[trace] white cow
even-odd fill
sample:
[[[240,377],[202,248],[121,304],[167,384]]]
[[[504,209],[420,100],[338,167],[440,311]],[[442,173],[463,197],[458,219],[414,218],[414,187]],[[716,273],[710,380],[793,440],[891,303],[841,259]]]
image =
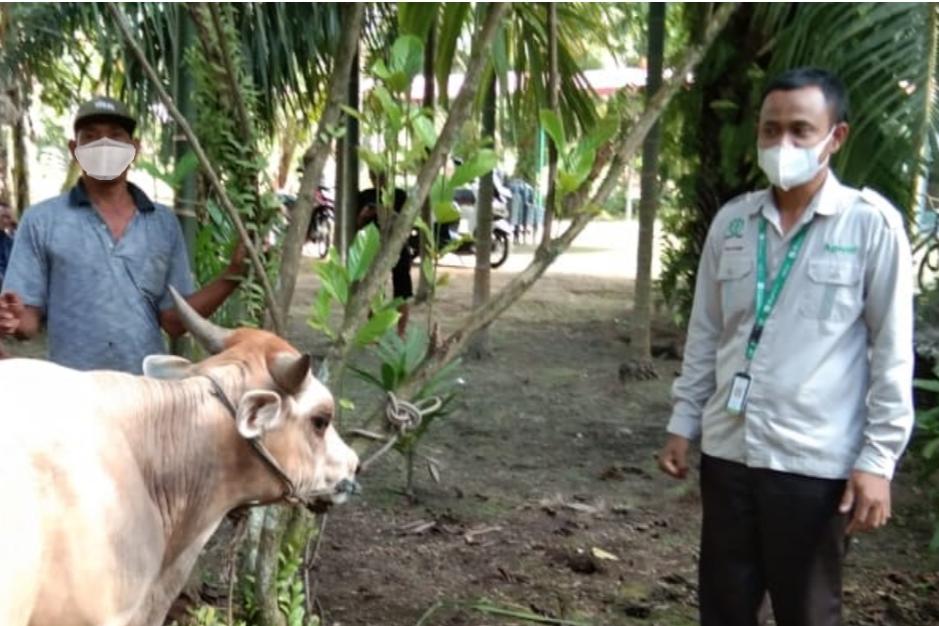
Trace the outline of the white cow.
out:
[[[208,323],[177,297],[187,329],[214,355],[196,365],[178,357],[152,356],[145,361],[146,378],[111,372],[77,372],[46,362],[22,359],[0,361],[0,620],[1,626],[159,626],[207,541],[228,511],[245,504],[274,502],[286,498],[310,502],[315,498],[341,501],[344,488],[353,482],[359,460],[330,424],[334,402],[328,390],[310,374],[310,360],[280,338],[258,329],[225,330]]]

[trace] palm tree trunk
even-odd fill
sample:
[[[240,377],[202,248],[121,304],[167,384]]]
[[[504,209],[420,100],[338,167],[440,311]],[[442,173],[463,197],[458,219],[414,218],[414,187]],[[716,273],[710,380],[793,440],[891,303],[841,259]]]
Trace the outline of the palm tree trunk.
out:
[[[548,108],[558,114],[559,87],[558,44],[557,5],[553,3],[546,4],[548,20],[549,73],[548,78]],[[558,162],[558,152],[553,140],[548,140],[548,158],[549,162],[548,179],[548,188],[545,205],[542,246],[548,245],[551,240],[554,215],[556,210],[556,182]],[[533,227],[537,229],[537,224]]]
[[[433,112],[435,103],[435,84],[434,62],[436,54],[436,33],[437,27],[436,22],[430,26],[426,42],[423,73],[424,81],[423,107]],[[428,278],[423,271],[420,270],[418,287],[415,300],[422,303],[430,296],[431,288]],[[433,214],[431,202],[429,197],[422,206],[420,216],[424,223],[433,228]],[[422,231],[420,237],[420,247],[422,259],[429,255],[430,243]]]
[[[939,54],[939,7],[934,3],[923,4],[923,9],[926,13],[928,52],[928,68],[924,96],[924,104],[921,121],[921,126],[914,142],[914,148],[918,166],[913,181],[913,187],[911,196],[912,202],[910,207],[903,207],[907,214],[908,218],[916,219],[916,210],[923,195],[925,180],[927,176],[927,156],[925,152],[926,141],[929,134],[936,105],[937,54]]]
[[[11,91],[11,99],[16,112],[16,117],[13,124],[13,182],[17,211],[21,216],[30,203],[28,155],[26,141],[26,121],[28,110],[28,99],[25,95],[22,86],[16,86]]]
[[[286,186],[290,173],[291,167],[298,145],[298,122],[294,117],[288,116],[285,123],[280,141],[281,153],[278,162],[276,181],[276,185],[277,189],[282,189]]]
[[[346,258],[346,254],[355,234],[355,228],[357,207],[359,172],[358,148],[360,143],[358,120],[349,115],[346,119],[346,132],[342,146],[343,150],[342,161],[343,165],[342,176],[343,199],[341,229],[342,235],[341,244],[339,250],[342,258]],[[360,110],[359,95],[360,54],[357,43],[356,50],[349,75],[347,104],[351,109]]]
[[[632,320],[631,347],[633,362],[626,365],[621,374],[634,378],[651,378],[656,376],[651,356],[652,280],[651,272],[656,216],[659,198],[658,164],[661,140],[661,123],[657,121],[651,128],[644,141],[640,181],[639,222],[639,236],[637,258],[637,272]],[[646,87],[646,105],[662,85],[666,4],[662,3],[650,3],[648,18],[648,38],[649,42]]]
[[[475,240],[476,254],[476,263],[474,275],[473,309],[481,308],[489,300],[491,288],[491,253],[493,213],[494,181],[492,170],[480,180],[477,208]],[[482,138],[495,140],[496,110],[496,77],[493,71],[488,85],[482,112]],[[478,360],[489,356],[488,335],[488,328],[482,328],[474,335],[469,348],[470,356]]]
[[[8,205],[12,205],[11,199],[12,193],[8,174],[9,166],[8,134],[5,125],[0,124],[0,203]]]

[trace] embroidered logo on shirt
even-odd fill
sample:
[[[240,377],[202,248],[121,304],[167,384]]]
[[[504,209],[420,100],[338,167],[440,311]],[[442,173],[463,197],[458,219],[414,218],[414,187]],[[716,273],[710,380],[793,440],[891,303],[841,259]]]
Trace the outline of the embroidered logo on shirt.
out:
[[[860,247],[856,245],[845,245],[826,243],[824,247],[825,251],[828,252],[838,254],[856,254]]]
[[[725,232],[725,239],[730,238],[742,238],[745,224],[743,218],[735,218],[729,223]]]

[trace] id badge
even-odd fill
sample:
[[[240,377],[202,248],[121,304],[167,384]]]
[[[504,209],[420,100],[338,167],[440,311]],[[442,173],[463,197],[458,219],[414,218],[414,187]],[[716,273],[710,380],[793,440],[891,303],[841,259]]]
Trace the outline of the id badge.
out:
[[[733,379],[726,408],[729,413],[735,415],[742,415],[745,411],[749,392],[752,379],[750,375],[746,373],[741,372],[736,374]]]

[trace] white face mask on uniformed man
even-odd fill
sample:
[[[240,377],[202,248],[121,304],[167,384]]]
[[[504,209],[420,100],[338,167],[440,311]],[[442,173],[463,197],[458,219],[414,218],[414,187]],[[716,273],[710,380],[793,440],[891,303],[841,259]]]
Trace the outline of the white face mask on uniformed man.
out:
[[[806,183],[814,178],[821,169],[827,166],[828,158],[819,163],[819,157],[833,136],[834,126],[827,136],[814,146],[804,148],[783,143],[767,148],[758,148],[758,159],[759,165],[769,180],[771,184],[785,191]]]
[[[112,180],[120,176],[130,165],[136,154],[136,147],[132,144],[123,142],[104,137],[89,143],[75,147],[74,151],[75,157],[82,169],[88,176],[100,180]]]

